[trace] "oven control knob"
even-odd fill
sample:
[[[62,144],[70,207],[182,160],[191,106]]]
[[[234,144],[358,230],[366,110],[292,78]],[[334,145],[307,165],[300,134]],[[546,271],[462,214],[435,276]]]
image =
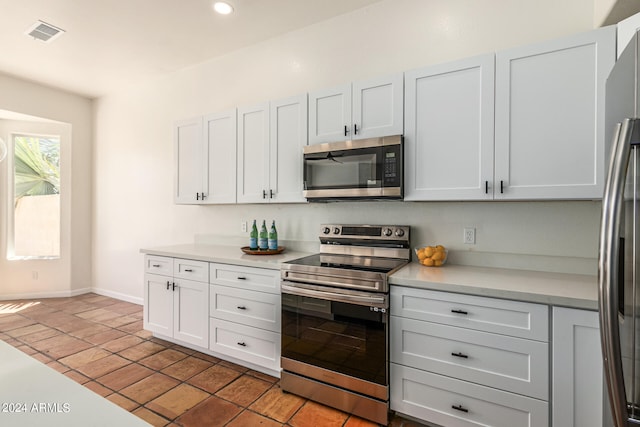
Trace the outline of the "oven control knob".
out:
[[[340,234],[340,229],[337,227],[335,227],[333,231],[333,233],[337,235],[338,234]]]
[[[392,235],[392,230],[389,228],[385,228],[383,231],[383,235],[388,237]]]
[[[323,231],[323,234],[329,234],[330,232],[330,228],[328,227],[324,227],[322,231]]]
[[[403,237],[405,233],[403,229],[397,229],[395,233],[397,237]]]

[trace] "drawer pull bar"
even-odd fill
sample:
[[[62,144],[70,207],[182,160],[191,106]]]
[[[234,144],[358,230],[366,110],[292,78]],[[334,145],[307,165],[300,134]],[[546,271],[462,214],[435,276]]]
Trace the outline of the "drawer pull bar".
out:
[[[452,352],[451,355],[457,357],[467,359],[469,356],[462,353],[461,352],[455,353]]]
[[[456,314],[467,315],[468,315],[468,312],[463,310],[457,309],[452,309],[451,312]]]
[[[193,272],[193,270],[191,269],[186,269],[183,271],[188,272]]]
[[[469,410],[465,408],[461,405],[451,405],[452,409],[466,413],[470,412],[469,411]]]
[[[247,278],[243,276],[239,276],[238,278],[237,276],[237,280],[247,280]]]
[[[176,288],[180,286],[177,286],[175,283],[175,282],[171,285],[173,285],[173,290],[174,292]]]
[[[246,310],[246,306],[237,306],[237,309],[242,310]]]
[[[246,347],[246,343],[244,342],[238,342],[237,344],[240,346]]]
[[[157,268],[161,267],[160,266],[160,264],[153,264],[152,267]]]

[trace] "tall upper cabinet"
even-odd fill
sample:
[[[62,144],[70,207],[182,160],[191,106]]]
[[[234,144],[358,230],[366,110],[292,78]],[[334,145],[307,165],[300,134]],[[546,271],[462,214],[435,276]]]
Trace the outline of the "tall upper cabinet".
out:
[[[621,21],[617,25],[617,57],[621,57],[620,56],[638,30],[640,30],[640,12]]]
[[[494,53],[405,72],[405,200],[477,200],[493,198],[487,184],[493,180],[494,78]]]
[[[303,148],[307,142],[307,96],[306,94],[260,104],[238,110],[237,203],[261,203],[278,202],[282,203],[305,202],[302,192],[303,188]]]
[[[232,109],[227,111],[202,117],[194,118],[177,122],[174,128],[174,141],[176,165],[174,202],[178,204],[196,204],[235,203],[236,199],[235,169],[236,145],[236,110]],[[228,159],[234,159],[230,165]]]
[[[393,75],[362,81],[355,82],[309,93],[309,145],[322,143],[398,134],[402,134],[403,128],[403,76],[401,72]]]
[[[615,61],[616,29],[611,26],[543,43],[501,51],[496,54],[495,155],[494,198],[500,199],[601,199],[604,183],[606,150],[605,119],[605,81]]]
[[[605,81],[615,61],[615,26],[596,30],[555,40],[407,72],[405,76],[405,143],[406,147],[405,200],[468,200],[501,199],[539,200],[548,199],[597,199],[602,197],[604,179],[607,136],[604,131]]]

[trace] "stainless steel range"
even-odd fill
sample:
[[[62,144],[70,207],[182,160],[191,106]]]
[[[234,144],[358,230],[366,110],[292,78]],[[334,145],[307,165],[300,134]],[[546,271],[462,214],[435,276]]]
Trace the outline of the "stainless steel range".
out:
[[[389,407],[389,295],[388,276],[410,261],[410,228],[405,226],[353,225],[322,225],[319,236],[321,244],[319,254],[284,263],[281,268],[282,314],[282,331],[281,386],[284,391],[290,392],[381,424],[387,424]]]

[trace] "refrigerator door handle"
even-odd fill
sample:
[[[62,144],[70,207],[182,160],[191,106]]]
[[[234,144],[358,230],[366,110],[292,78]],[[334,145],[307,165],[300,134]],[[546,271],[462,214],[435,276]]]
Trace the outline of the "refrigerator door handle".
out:
[[[631,140],[634,129],[639,123],[634,119],[626,119],[621,123],[617,124],[612,144],[612,151],[603,195],[598,262],[598,277],[600,330],[604,369],[611,406],[616,426],[627,426],[630,421],[625,388],[620,345],[620,335],[618,319],[618,269],[620,233],[620,223],[622,218],[624,187],[631,147]]]

